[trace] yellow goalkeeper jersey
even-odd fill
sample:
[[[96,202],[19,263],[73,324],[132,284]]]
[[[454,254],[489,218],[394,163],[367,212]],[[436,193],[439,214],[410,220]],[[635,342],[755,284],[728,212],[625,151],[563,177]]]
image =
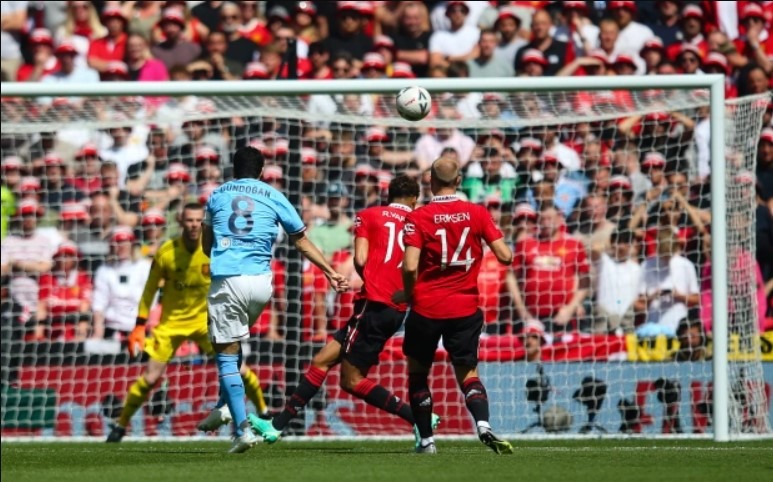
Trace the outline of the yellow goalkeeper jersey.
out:
[[[189,327],[193,324],[207,325],[207,296],[210,285],[210,261],[203,251],[200,244],[193,253],[189,252],[180,237],[165,241],[155,254],[148,279],[139,305],[138,316],[147,318],[155,296],[162,281],[164,286],[160,300],[162,307],[161,324],[179,325]]]

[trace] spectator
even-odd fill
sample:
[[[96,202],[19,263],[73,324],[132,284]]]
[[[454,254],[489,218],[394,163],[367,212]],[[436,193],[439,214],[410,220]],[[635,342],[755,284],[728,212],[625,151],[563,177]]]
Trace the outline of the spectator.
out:
[[[635,309],[639,312],[646,313],[646,322],[637,328],[637,335],[641,337],[653,337],[657,335],[675,336],[679,324],[688,317],[688,310],[699,305],[700,295],[695,265],[679,253],[677,238],[669,229],[659,231],[657,242],[657,254],[646,259],[642,267],[642,275],[639,286],[639,296],[635,303]]]
[[[541,362],[541,354],[542,346],[545,342],[545,328],[543,324],[537,320],[530,320],[526,322],[525,321],[522,333],[523,337],[523,343],[525,354],[525,361],[532,363],[537,363]]]
[[[97,71],[85,66],[79,68],[74,61],[78,53],[74,45],[70,41],[64,40],[56,47],[55,52],[59,65],[59,70],[51,74],[41,77],[42,83],[72,83],[76,84],[87,83],[95,83],[100,81]]]
[[[611,1],[607,3],[607,7],[620,30],[616,45],[616,50],[621,53],[627,53],[633,55],[637,55],[641,50],[645,41],[655,36],[650,28],[634,20],[637,10],[636,2],[629,0],[623,1]]]
[[[165,214],[160,209],[150,208],[143,213],[140,221],[141,231],[140,254],[148,259],[152,259],[160,246],[167,238],[165,234],[166,222]]]
[[[30,312],[25,310],[19,303],[10,296],[9,292],[10,276],[2,275],[0,279],[0,383],[5,387],[10,386],[18,380],[18,370],[23,358],[20,354],[23,350],[23,345],[25,326],[30,317]]]
[[[130,142],[130,135],[132,131],[130,127],[114,127],[107,130],[112,141],[112,145],[109,148],[103,149],[99,152],[99,157],[104,161],[109,161],[117,164],[119,176],[118,181],[118,186],[122,188],[126,186],[128,172],[131,166],[135,164],[146,160],[149,153],[146,145],[138,145]]]
[[[557,28],[554,37],[559,40],[566,42],[571,43],[575,52],[585,55],[597,47],[599,32],[599,28],[591,22],[588,16],[589,12],[587,3],[581,0],[579,1],[565,1],[562,3],[564,24]]]
[[[102,22],[105,26],[107,32],[105,36],[92,40],[90,44],[87,57],[89,66],[101,73],[104,72],[110,62],[117,61],[123,61],[125,57],[126,45],[128,38],[127,32],[128,21],[119,7],[112,7],[108,6],[103,11],[101,16]]]
[[[509,327],[500,322],[501,309],[506,286],[505,282],[507,267],[499,263],[491,250],[486,246],[483,251],[478,282],[480,297],[479,305],[484,314],[485,332],[492,335],[503,334]],[[487,196],[483,203],[487,208],[494,221],[499,225],[502,214],[502,200],[497,194]]]
[[[234,80],[243,75],[245,65],[237,61],[227,57],[228,45],[227,37],[225,33],[218,31],[209,32],[205,45],[205,49],[202,53],[203,59],[207,61],[213,74],[211,80]]]
[[[657,1],[656,6],[658,13],[658,18],[656,22],[650,26],[657,37],[660,38],[664,45],[670,45],[678,41],[680,28],[679,22],[680,18],[679,13],[679,2],[673,0]]]
[[[739,97],[766,93],[770,89],[771,78],[762,67],[755,65],[751,65],[746,71],[741,73],[739,81],[738,91]]]
[[[515,226],[513,232],[513,237],[512,242],[517,243],[527,238],[534,237],[537,235],[537,226],[536,222],[538,217],[537,213],[531,205],[527,203],[520,203],[515,206],[513,217],[513,221]]]
[[[414,156],[420,170],[424,171],[429,168],[434,160],[439,157],[444,148],[453,148],[459,156],[459,163],[461,167],[466,166],[472,155],[475,145],[475,141],[471,138],[455,128],[442,127],[422,135],[416,143],[414,150]]]
[[[347,189],[342,182],[329,182],[327,188],[327,205],[330,215],[328,221],[323,225],[317,226],[312,229],[309,234],[309,239],[328,257],[334,253],[350,246],[351,242],[351,236],[350,229],[352,225],[352,220],[344,213],[349,203],[349,194]]]
[[[395,39],[396,59],[410,65],[417,77],[427,77],[430,56],[429,49],[431,34],[428,25],[426,7],[418,2],[406,2],[399,19],[399,28]]]
[[[323,117],[327,117],[345,108],[344,98],[343,94],[330,95],[324,94],[311,95],[307,105],[307,109],[310,114]],[[354,74],[354,62],[350,54],[345,52],[341,52],[333,56],[330,63],[332,74],[334,79],[343,79],[352,78]],[[354,108],[352,113],[367,116],[372,115],[374,107],[373,102],[370,95],[364,94],[355,97]]]
[[[679,52],[676,57],[676,64],[681,72],[684,74],[690,74],[703,73],[700,69],[702,62],[702,58],[699,49],[690,44],[684,43],[681,44]]]
[[[79,251],[77,245],[69,241],[60,244],[53,256],[54,265],[51,272],[42,274],[39,281],[40,286],[34,334],[35,340],[66,341],[84,341],[88,336],[90,325],[90,312],[92,284],[90,274],[78,268]]]
[[[27,1],[3,1],[0,7],[0,19],[2,23],[0,34],[0,70],[5,76],[7,80],[16,79],[18,70],[22,63],[21,40],[23,31],[25,30],[27,22]]]
[[[583,304],[588,294],[590,268],[588,264],[585,250],[580,241],[566,234],[561,215],[551,203],[547,202],[540,207],[538,236],[534,238],[525,238],[515,245],[512,277],[508,285],[511,297],[514,301],[516,312],[523,323],[537,319],[542,321],[548,332],[558,332],[570,329],[570,323],[585,317]]]
[[[516,55],[521,48],[527,44],[526,40],[519,36],[519,31],[521,27],[522,21],[517,9],[510,7],[502,7],[499,11],[497,18],[494,24],[494,29],[499,35],[499,42],[495,51],[495,56],[511,66],[515,66],[515,59]]]
[[[72,185],[78,190],[83,192],[87,196],[101,189],[100,166],[101,160],[98,153],[97,147],[92,143],[87,143],[75,154],[75,161],[77,162],[75,171],[76,175],[71,181]]]
[[[124,340],[133,329],[135,325],[138,307],[145,283],[148,277],[151,263],[149,259],[135,256],[134,251],[135,237],[130,229],[123,227],[116,227],[110,236],[110,247],[111,259],[96,270],[94,277],[94,286],[92,300],[93,318],[92,339],[113,339]]]
[[[707,345],[707,337],[703,327],[700,321],[687,319],[679,324],[676,335],[679,342],[679,349],[675,356],[675,361],[701,361],[709,359],[711,355]]]
[[[220,18],[220,11],[222,7],[226,2],[222,1],[218,1],[204,0],[193,7],[191,11],[194,17],[204,25],[211,32],[218,29]]]
[[[492,196],[498,196],[500,203],[513,201],[518,184],[515,168],[510,164],[503,161],[502,155],[499,147],[493,146],[487,146],[482,148],[480,159],[469,163],[466,170],[462,184],[462,190],[467,196],[470,202],[479,203]]]
[[[565,65],[573,61],[575,57],[575,53],[571,44],[554,39],[551,35],[553,24],[550,14],[544,10],[537,10],[532,17],[532,40],[523,48],[519,50],[515,60],[515,67],[516,71],[520,71],[524,70],[523,62],[524,64],[523,56],[527,53],[534,55],[533,48],[542,53],[546,63],[543,74],[546,76],[553,76]]]
[[[681,13],[680,30],[678,36],[678,41],[668,46],[667,51],[667,56],[671,61],[676,60],[683,50],[684,46],[688,45],[695,48],[698,56],[702,58],[708,53],[708,43],[703,35],[704,25],[704,12],[699,6],[690,4],[684,6]]]
[[[152,47],[151,52],[155,57],[163,62],[167,70],[169,70],[178,65],[187,65],[199,56],[201,52],[201,47],[197,44],[185,39],[183,35],[186,26],[186,22],[184,12],[180,9],[176,7],[168,7],[163,11],[159,25],[164,36],[164,41]]]
[[[665,50],[663,41],[658,37],[653,37],[645,42],[643,47],[639,55],[644,60],[645,66],[645,74],[657,74],[657,69],[664,59],[665,57]]]
[[[38,228],[38,220],[44,213],[43,209],[35,199],[25,199],[18,204],[17,211],[21,219],[21,232],[17,235],[9,235],[2,242],[0,267],[3,275],[13,275],[10,284],[10,293],[28,312],[35,312],[39,288],[37,280],[40,274],[50,271],[52,264],[52,258],[60,239],[55,239]]]
[[[766,26],[767,19],[761,6],[755,3],[748,2],[743,8],[740,17],[741,23],[745,30],[745,35],[741,36],[734,41],[736,50],[752,62],[760,66],[767,75],[773,74],[773,60],[770,59],[773,54],[773,36],[770,31]]]
[[[386,73],[387,65],[385,60],[381,54],[373,52],[365,54],[361,69],[362,77],[366,79],[381,79],[386,78]]]
[[[571,234],[584,243],[589,253],[602,253],[607,251],[610,245],[610,237],[617,226],[606,218],[607,212],[607,199],[602,196],[590,194],[583,198],[576,212],[577,218],[577,229]]]
[[[593,332],[606,334],[611,333],[620,334],[633,332],[635,319],[634,304],[639,294],[639,284],[641,276],[641,268],[634,256],[633,245],[634,239],[630,230],[615,230],[611,235],[611,250],[593,250],[596,276],[594,289],[595,295],[595,304]]]
[[[76,59],[76,63],[79,67],[85,66],[87,57],[90,47],[90,42],[105,36],[107,32],[102,23],[93,2],[85,1],[69,1],[66,13],[66,21],[54,32],[57,43],[67,40],[74,45],[78,53]]]
[[[467,64],[471,77],[512,77],[514,74],[512,63],[508,63],[504,60],[496,56],[497,38],[496,33],[492,30],[483,30],[480,34],[478,45],[478,55],[474,58],[467,61]]]
[[[64,160],[56,152],[51,152],[44,157],[45,171],[45,175],[42,179],[42,191],[41,204],[45,207],[47,211],[59,211],[63,203],[73,201],[81,201],[85,195],[64,178]]]
[[[176,8],[182,11],[184,18],[184,26],[181,35],[182,39],[193,43],[199,45],[206,39],[210,31],[208,27],[192,14],[188,6],[188,2],[183,0],[177,0],[173,1],[164,1],[164,9],[172,8]],[[154,27],[151,37],[155,43],[163,42],[166,38],[159,24]]]
[[[429,66],[447,66],[451,63],[457,61],[465,62],[475,57],[477,53],[476,43],[480,37],[479,29],[474,25],[470,25],[466,23],[470,10],[466,1],[448,1],[446,5],[446,15],[450,23],[450,30],[436,30],[430,38],[429,50],[430,54]]]
[[[152,32],[153,28],[157,25],[160,18],[163,2],[157,1],[143,1],[141,2],[132,2],[123,4],[124,13],[127,18],[131,19],[129,23],[129,32],[140,35],[146,39],[151,39]]]
[[[237,5],[231,2],[225,2],[220,6],[219,15],[220,22],[218,30],[222,31],[226,35],[227,41],[227,46],[224,57],[238,63],[242,66],[257,59],[258,48],[257,44],[242,35],[239,30],[242,22],[241,11]]]
[[[340,1],[337,5],[337,10],[336,14],[337,22],[337,27],[331,35],[324,40],[329,51],[334,55],[344,51],[349,53],[352,57],[354,61],[354,66],[359,72],[360,62],[366,53],[372,51],[373,47],[373,43],[372,38],[363,33],[364,21],[358,2],[348,1]]]
[[[126,45],[125,58],[125,62],[129,69],[129,79],[135,81],[164,81],[169,79],[168,74],[165,64],[153,57],[146,38],[136,33],[133,33],[128,36]]]
[[[334,78],[333,75],[332,70],[329,64],[330,58],[330,53],[323,41],[317,41],[309,45],[309,59],[311,64],[312,72],[309,78],[321,80]]]
[[[58,60],[54,54],[53,43],[53,39],[49,31],[44,29],[35,29],[29,36],[27,41],[32,50],[32,63],[26,63],[19,68],[16,78],[17,82],[37,82],[43,77],[56,72],[59,68]]]
[[[302,39],[309,45],[319,41],[326,35],[322,35],[321,29],[317,25],[322,21],[317,14],[317,8],[313,2],[309,1],[298,1],[293,12],[293,27],[298,38]]]
[[[766,202],[771,213],[773,213],[773,128],[767,127],[762,130],[758,143],[758,148],[756,177],[760,187],[761,198]]]

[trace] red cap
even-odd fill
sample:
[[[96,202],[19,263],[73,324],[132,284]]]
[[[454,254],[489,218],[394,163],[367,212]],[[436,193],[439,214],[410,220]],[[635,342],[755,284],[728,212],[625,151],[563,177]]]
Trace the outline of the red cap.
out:
[[[61,205],[59,219],[62,221],[69,221],[73,220],[78,221],[87,221],[89,218],[88,209],[83,203],[77,202],[66,202]]]
[[[318,160],[317,152],[314,148],[310,148],[306,147],[301,149],[300,154],[301,160],[303,164],[316,164]]]
[[[384,58],[381,54],[374,52],[366,53],[363,59],[362,69],[373,68],[384,71],[386,68],[386,62]]]
[[[315,5],[310,1],[301,1],[296,4],[294,11],[298,13],[305,13],[312,16],[316,14],[317,10]]]
[[[78,160],[91,156],[98,156],[98,150],[95,144],[91,143],[85,143],[81,148],[76,154],[75,159]]]
[[[108,6],[103,9],[101,16],[103,22],[109,18],[119,18],[125,22],[127,21],[126,17],[125,17],[121,8],[117,6]]]
[[[265,155],[267,151],[267,147],[263,141],[264,140],[258,139],[253,139],[249,144],[249,146],[254,148],[260,151]]]
[[[534,220],[538,217],[537,213],[532,206],[528,203],[520,203],[515,207],[514,214],[514,220],[525,218]]]
[[[75,257],[79,256],[79,250],[76,244],[70,241],[63,241],[58,247],[53,257],[66,256],[75,256]]]
[[[374,47],[375,49],[383,47],[387,48],[393,51],[395,50],[395,45],[393,40],[391,37],[384,35],[377,35],[374,39]]]
[[[369,164],[358,164],[355,168],[355,177],[367,177],[374,176],[374,177],[378,175],[378,170],[373,167]]]
[[[360,12],[360,9],[357,1],[338,1],[337,6],[337,10],[340,11],[348,10]]]
[[[495,92],[487,92],[482,95],[482,101],[484,102],[491,101],[504,103],[505,102],[505,98],[502,94]]]
[[[656,112],[645,115],[644,120],[651,122],[663,122],[670,121],[671,117],[668,113],[664,112]]]
[[[523,333],[524,335],[535,334],[540,336],[540,337],[544,336],[545,332],[545,328],[543,323],[537,320],[527,320],[524,324]]]
[[[677,56],[680,56],[685,53],[688,52],[694,53],[698,58],[702,58],[702,56],[701,52],[698,47],[689,43],[682,43],[682,44],[679,49],[679,52]]]
[[[414,73],[410,64],[403,62],[394,62],[392,65],[392,78],[414,78],[416,77]]]
[[[23,162],[21,158],[17,156],[10,156],[3,158],[0,164],[0,169],[4,170],[11,169],[21,169],[23,166]]]
[[[61,166],[65,163],[63,159],[57,152],[48,152],[44,157],[44,164],[47,166]]]
[[[466,1],[462,1],[456,0],[458,1],[448,1],[446,6],[446,10],[450,9],[453,6],[461,5],[465,7],[469,13],[469,6],[468,6]]]
[[[49,30],[43,28],[39,28],[33,30],[30,34],[28,40],[31,45],[46,44],[53,47],[53,38]]]
[[[150,208],[143,213],[141,220],[141,224],[144,226],[153,225],[160,226],[166,224],[166,218],[163,211],[154,208]]]
[[[634,61],[633,56],[628,54],[622,53],[617,56],[614,61],[613,65],[626,64],[632,66],[636,69],[636,64]]]
[[[219,184],[215,182],[208,182],[200,186],[199,193],[198,201],[202,204],[206,204],[209,198],[213,191],[219,187]]]
[[[213,147],[206,145],[202,145],[196,148],[194,156],[197,163],[201,161],[219,162],[219,154]]]
[[[184,164],[180,163],[171,163],[169,166],[168,171],[166,176],[168,180],[173,181],[178,181],[189,182],[191,178],[190,173],[188,169]]]
[[[615,175],[610,178],[609,185],[610,188],[622,188],[626,190],[629,190],[633,187],[628,177],[623,175]]]
[[[173,22],[178,24],[181,28],[185,28],[186,24],[186,21],[184,13],[179,7],[170,7],[163,10],[161,18],[159,24],[166,22]]]
[[[618,9],[627,9],[634,13],[637,11],[636,2],[629,0],[617,0],[615,1],[611,1],[607,3],[607,7],[611,10]]]
[[[117,75],[128,79],[128,68],[127,64],[121,61],[111,61],[107,63],[105,70],[102,72],[106,75]]]
[[[259,80],[269,79],[270,75],[267,67],[263,63],[259,62],[250,62],[246,67],[243,73],[243,78],[246,79],[261,79]]]
[[[266,181],[283,180],[283,172],[280,166],[273,165],[269,165],[264,167],[262,174],[262,179]]]
[[[739,184],[748,185],[754,185],[756,182],[756,178],[755,174],[747,170],[744,170],[739,172],[734,176],[734,180]]]
[[[559,162],[558,158],[556,154],[550,151],[546,151],[548,152],[544,152],[540,160],[542,164],[548,164],[546,163],[554,164],[558,164]]]
[[[577,0],[567,0],[562,3],[564,10],[568,10],[572,9],[576,10],[580,10],[587,13],[588,9],[585,1]]]
[[[704,67],[713,66],[717,66],[721,68],[728,75],[730,67],[726,57],[722,53],[716,52],[710,52],[706,57],[703,63]]]
[[[376,173],[377,178],[379,187],[382,190],[388,190],[390,183],[394,179],[394,175],[389,171],[381,170]]]
[[[41,184],[40,180],[36,177],[32,176],[26,176],[21,179],[20,186],[20,191],[23,193],[35,193],[41,190]]]
[[[544,56],[543,52],[537,49],[527,49],[521,58],[522,63],[532,62],[537,63],[543,66],[547,66],[548,63]]]
[[[642,163],[642,167],[652,168],[653,167],[664,167],[666,164],[666,159],[661,153],[657,152],[650,152],[645,155]]]
[[[773,128],[767,127],[769,128],[765,128],[761,131],[760,140],[761,141],[763,141],[773,143]]]
[[[289,151],[289,140],[284,138],[277,138],[274,142],[274,155],[286,155]]]
[[[541,152],[543,148],[543,143],[539,139],[533,138],[524,138],[520,140],[519,144],[518,153],[522,150],[529,149],[534,151]]]
[[[486,207],[495,206],[493,205],[500,206],[502,205],[502,197],[498,194],[494,193],[494,194],[487,195],[484,199],[483,203]]]
[[[658,50],[663,51],[665,47],[661,38],[656,36],[649,39],[644,43],[641,52],[643,52],[646,50]]]
[[[692,17],[697,18],[703,20],[704,16],[703,10],[697,5],[693,4],[687,4],[682,10],[681,15],[683,19]]]
[[[610,65],[610,59],[608,55],[604,50],[600,49],[593,49],[588,55],[589,57],[594,58],[600,60],[606,65]]]
[[[31,198],[27,198],[20,201],[18,205],[17,213],[22,216],[31,215],[42,216],[43,212],[43,209],[40,205],[37,200]]]
[[[511,7],[506,6],[499,9],[497,17],[493,27],[497,28],[497,23],[501,20],[506,18],[510,18],[514,19],[519,26],[520,26],[522,22],[520,17],[515,9]]]
[[[385,142],[389,140],[389,137],[387,133],[383,128],[377,127],[369,127],[366,132],[366,138],[367,142]]]
[[[756,3],[748,2],[744,7],[739,18],[743,21],[749,18],[756,18],[765,19],[764,12],[761,6]]]
[[[375,6],[372,1],[357,1],[357,7],[358,11],[364,16],[373,16],[375,13]]]
[[[77,55],[78,53],[77,49],[75,45],[72,41],[66,39],[61,41],[55,50],[55,55]]]
[[[124,226],[116,226],[113,230],[111,237],[111,242],[115,243],[124,242],[131,242],[135,241],[135,237],[133,232],[131,228]]]

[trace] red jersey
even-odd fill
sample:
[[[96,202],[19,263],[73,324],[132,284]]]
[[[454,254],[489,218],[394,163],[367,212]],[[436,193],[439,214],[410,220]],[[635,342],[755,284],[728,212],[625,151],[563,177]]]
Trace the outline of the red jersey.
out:
[[[393,203],[388,206],[366,208],[357,215],[354,222],[354,237],[368,239],[368,257],[364,269],[364,277],[361,296],[368,300],[385,304],[400,311],[405,311],[406,305],[395,305],[391,300],[392,295],[403,288],[401,269],[404,249],[403,236],[403,228],[406,221],[406,216],[412,212],[409,207],[397,203]]]
[[[89,49],[87,57],[106,61],[123,61],[126,47],[126,43],[128,38],[128,34],[121,34],[116,41],[115,41],[109,37],[105,37],[94,40],[90,43]]]
[[[484,314],[485,323],[493,323],[498,321],[500,312],[500,304],[506,277],[507,267],[501,264],[496,258],[495,254],[489,249],[484,249],[481,267],[478,279],[478,288],[480,292],[480,306]]]
[[[271,300],[266,306],[249,332],[255,334],[266,335],[270,330],[272,314],[277,311],[278,300],[284,300],[286,297],[285,289],[286,285],[286,277],[284,264],[280,261],[275,259],[271,261],[271,268],[273,276],[272,285],[273,283],[273,292]]]
[[[581,241],[564,233],[558,233],[553,239],[545,241],[530,237],[517,242],[514,251],[514,268],[517,276],[522,280],[521,290],[525,306],[533,316],[543,318],[553,316],[559,309],[570,301],[577,287],[577,277],[582,274],[587,275],[590,271],[585,247]]]
[[[404,231],[404,244],[421,250],[417,281],[414,288],[412,310],[425,317],[433,319],[448,319],[472,316],[479,308],[478,276],[483,255],[483,241],[489,244],[504,237],[485,207],[461,200],[455,195],[434,197],[429,204],[407,215]]]
[[[65,278],[52,273],[41,274],[39,281],[39,300],[47,305],[48,315],[52,318],[50,339],[69,341],[75,339],[76,332],[75,325],[72,321],[68,322],[63,317],[67,315],[74,315],[80,313],[83,305],[90,303],[92,288],[91,278],[87,273],[80,271],[72,271]]]

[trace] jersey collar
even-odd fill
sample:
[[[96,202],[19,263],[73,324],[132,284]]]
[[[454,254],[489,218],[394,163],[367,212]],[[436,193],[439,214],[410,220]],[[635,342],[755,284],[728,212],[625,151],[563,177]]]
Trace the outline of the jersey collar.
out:
[[[431,202],[448,202],[459,201],[460,199],[458,195],[454,194],[453,195],[433,196],[431,200]]]
[[[390,203],[389,206],[390,207],[402,210],[408,212],[412,212],[412,210],[410,207],[403,204],[397,203]]]

